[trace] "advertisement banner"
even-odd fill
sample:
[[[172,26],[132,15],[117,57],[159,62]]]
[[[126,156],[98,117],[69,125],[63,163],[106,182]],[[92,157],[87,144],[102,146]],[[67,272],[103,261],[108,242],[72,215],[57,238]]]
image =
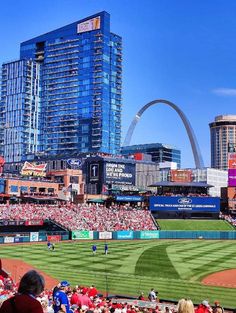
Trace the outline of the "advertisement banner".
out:
[[[4,243],[14,243],[14,237],[4,237]]]
[[[61,235],[47,235],[47,241],[53,242],[57,242],[61,240]]]
[[[77,26],[77,33],[81,33],[94,30],[100,29],[100,16],[93,18],[80,23]]]
[[[21,175],[26,176],[30,176],[45,177],[46,175],[46,170],[47,164],[41,164],[37,165],[33,163],[28,162],[26,161],[23,166],[21,171]]]
[[[25,221],[24,220],[22,221],[14,221],[4,220],[0,220],[0,226],[9,226],[7,225],[12,226],[21,225],[25,225]]]
[[[112,232],[109,232],[105,231],[103,232],[99,232],[99,239],[112,239]]]
[[[140,231],[140,239],[159,239],[159,231]]]
[[[231,169],[236,169],[236,158],[235,160],[233,159],[229,159],[228,162],[228,168]]]
[[[105,183],[108,184],[112,184],[131,185],[135,185],[135,164],[133,163],[121,163],[106,162],[104,166],[104,173]]]
[[[83,230],[85,231],[72,231],[72,239],[90,240],[93,239],[93,231]]]
[[[37,232],[30,232],[30,242],[35,242],[39,241],[39,233]]]
[[[232,159],[236,160],[236,153],[234,152],[230,153],[228,153],[228,160],[234,160]]]
[[[27,237],[14,237],[14,241],[15,243],[24,242],[24,238],[27,238]],[[30,238],[28,237],[28,238]]]
[[[141,196],[117,196],[115,197],[116,201],[127,202],[141,202],[143,201],[143,197]]]
[[[229,169],[228,172],[228,186],[231,187],[236,187],[236,169]]]
[[[184,197],[172,196],[174,197],[168,196],[151,196],[149,199],[149,207],[151,211],[183,211],[206,212],[219,212],[220,208],[220,198],[218,197]]]
[[[133,231],[117,231],[117,239],[128,240],[133,239]]]
[[[45,223],[44,222],[43,220],[27,220],[29,221],[25,221],[25,226],[41,226]]]
[[[170,171],[171,177],[171,181],[174,182],[191,182],[192,180],[192,171],[190,170],[172,170]]]

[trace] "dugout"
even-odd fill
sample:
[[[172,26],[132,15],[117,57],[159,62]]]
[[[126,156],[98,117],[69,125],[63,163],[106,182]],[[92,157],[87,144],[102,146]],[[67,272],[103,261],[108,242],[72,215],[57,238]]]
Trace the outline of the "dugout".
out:
[[[156,187],[157,189],[156,195],[149,198],[149,208],[155,218],[172,219],[188,219],[193,218],[200,219],[198,218],[207,219],[218,219],[220,210],[220,197],[211,197],[208,195],[208,191],[212,186],[208,184],[199,182],[159,182],[150,186],[151,187]]]

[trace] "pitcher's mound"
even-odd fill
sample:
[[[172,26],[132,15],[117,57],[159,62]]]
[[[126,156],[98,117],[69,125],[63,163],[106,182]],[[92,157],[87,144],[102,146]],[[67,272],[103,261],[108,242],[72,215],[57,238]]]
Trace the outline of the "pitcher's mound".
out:
[[[231,288],[236,288],[236,269],[229,269],[231,270],[226,270],[218,272],[211,274],[203,279],[202,282],[205,285],[217,286]]]
[[[56,286],[59,282],[58,280],[33,267],[29,264],[20,260],[14,259],[3,259],[5,258],[1,259],[2,263],[2,269],[4,270],[12,277],[14,281],[18,283],[21,277],[28,271],[33,269],[38,271],[41,275],[42,274],[45,280],[45,289],[49,289],[50,290]]]

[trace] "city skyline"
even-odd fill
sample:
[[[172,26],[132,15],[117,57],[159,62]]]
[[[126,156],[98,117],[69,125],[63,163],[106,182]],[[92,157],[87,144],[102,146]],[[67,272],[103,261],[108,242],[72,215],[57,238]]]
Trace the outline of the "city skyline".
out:
[[[226,5],[221,1],[214,1],[214,8],[210,2],[190,3],[186,1],[146,1],[144,5],[143,1],[121,1],[122,5],[109,1],[62,1],[42,1],[40,6],[29,1],[19,2],[11,1],[2,4],[1,28],[2,42],[0,50],[0,63],[7,62],[13,59],[19,59],[19,44],[24,41],[104,10],[111,14],[111,31],[122,36],[123,40],[123,102],[122,125],[122,143],[135,114],[148,102],[157,99],[169,100],[179,106],[189,119],[198,141],[205,165],[210,167],[210,137],[209,124],[217,115],[234,114],[236,92],[234,79],[236,70],[235,53],[236,47],[233,41],[236,30],[236,22],[233,17],[236,5],[233,1],[227,1]],[[145,112],[134,133],[131,144],[149,143],[158,142],[173,145],[180,149],[182,153],[182,167],[194,167],[194,162],[190,145],[184,128],[177,114],[164,105],[158,105]]]

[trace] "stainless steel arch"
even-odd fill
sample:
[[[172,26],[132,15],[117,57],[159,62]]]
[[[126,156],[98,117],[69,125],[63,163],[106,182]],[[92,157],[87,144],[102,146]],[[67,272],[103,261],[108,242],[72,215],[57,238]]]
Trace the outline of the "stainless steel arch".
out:
[[[123,146],[127,146],[130,145],[131,138],[134,131],[135,127],[145,110],[149,108],[151,106],[159,103],[163,103],[166,104],[172,108],[177,112],[181,119],[184,125],[188,135],[190,141],[193,154],[196,168],[203,168],[204,166],[203,160],[201,154],[196,137],[190,123],[184,113],[180,110],[178,106],[169,101],[161,99],[157,99],[159,100],[154,100],[148,103],[141,108],[135,116],[131,124],[130,125],[128,130],[124,141]]]

